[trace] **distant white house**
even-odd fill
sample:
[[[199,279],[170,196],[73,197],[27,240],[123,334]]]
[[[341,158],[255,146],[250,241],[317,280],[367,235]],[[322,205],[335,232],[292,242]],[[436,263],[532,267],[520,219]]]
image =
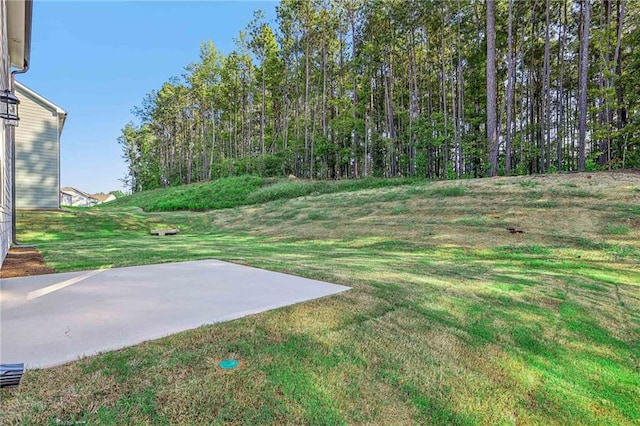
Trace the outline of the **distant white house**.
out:
[[[15,86],[16,94],[20,100],[20,122],[15,131],[16,144],[15,161],[16,166],[15,183],[16,208],[27,209],[56,209],[60,207],[58,194],[60,190],[60,138],[67,115],[66,111],[33,90],[16,81]]]
[[[90,207],[98,204],[98,199],[93,196],[92,195],[72,187],[64,187],[60,189],[60,205],[63,206],[86,207]]]
[[[109,193],[109,194],[100,193],[92,194],[92,196],[98,200],[97,204],[100,204],[112,201],[116,199],[116,198],[113,194]]]
[[[68,192],[62,189],[60,191],[60,198],[59,200],[60,206],[71,206],[73,202],[73,194],[72,192]]]

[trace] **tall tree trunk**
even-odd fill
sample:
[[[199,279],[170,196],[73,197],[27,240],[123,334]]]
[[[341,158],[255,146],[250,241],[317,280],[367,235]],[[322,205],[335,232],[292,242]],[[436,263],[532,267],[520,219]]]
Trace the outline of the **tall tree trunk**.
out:
[[[512,123],[512,116],[514,92],[515,64],[513,53],[513,35],[512,31],[513,15],[513,0],[509,0],[508,5],[508,68],[506,102],[506,120],[505,161],[505,175],[509,177],[511,168],[511,153]]]
[[[497,119],[496,104],[497,98],[496,67],[495,60],[496,52],[495,29],[495,5],[494,0],[486,0],[487,12],[486,34],[487,44],[487,56],[486,75],[487,93],[486,97],[487,109],[487,135],[490,167],[489,176],[495,176],[497,173],[499,141],[497,129]]]
[[[202,172],[200,176],[200,180],[205,180],[207,175],[207,143],[206,130],[207,132],[206,123],[206,115],[205,111],[201,109],[200,112],[201,112],[202,132],[201,139],[202,137]]]
[[[579,119],[578,161],[578,167],[580,171],[585,171],[585,149],[586,131],[587,109],[587,94],[588,72],[589,48],[590,11],[590,0],[583,0],[583,6],[584,10],[583,14],[582,29],[581,52],[579,78],[579,110],[580,114]]]
[[[414,127],[419,117],[418,95],[416,55],[415,52],[415,35],[413,30],[410,35],[411,40],[410,43],[408,74],[409,84],[409,146],[409,172],[410,176],[415,176],[415,132]]]
[[[216,131],[217,133],[215,118],[215,113],[212,109],[210,112],[211,118],[211,124],[212,126],[211,131],[212,137],[210,154],[209,167],[208,179],[211,180],[212,176],[212,172],[214,161],[215,146],[216,138]]]
[[[600,61],[598,61],[598,94],[597,105],[598,109],[597,118],[598,127],[604,128],[604,135],[600,137],[597,143],[599,155],[597,160],[600,166],[604,166],[610,158],[609,156],[610,140],[609,136],[610,130],[609,126],[610,120],[609,113],[607,88],[609,87],[609,78],[604,74],[610,71],[609,64],[610,42],[609,29],[610,31],[610,2],[607,0],[603,0],[601,6],[599,27],[600,31],[599,42],[598,44]]]
[[[457,116],[458,120],[457,127],[458,127],[457,144],[456,171],[458,179],[464,172],[465,174],[464,165],[462,143],[461,144],[464,128],[464,117],[464,84],[462,59],[461,28],[460,21],[458,18],[457,23],[457,52],[458,56],[457,71],[457,76],[456,80],[457,86],[458,110]],[[460,0],[457,0],[457,13],[461,15]]]
[[[563,153],[563,144],[565,136],[564,125],[564,102],[563,98],[564,90],[564,79],[565,63],[564,59],[565,55],[565,44],[567,21],[567,8],[566,1],[563,1],[563,6],[560,14],[562,20],[560,24],[562,28],[559,43],[559,62],[560,70],[558,94],[558,101],[559,115],[557,127],[557,168],[558,172],[563,172],[563,163],[562,159]]]
[[[551,0],[546,0],[546,16],[545,39],[544,66],[544,89],[543,87],[545,105],[544,120],[543,124],[545,129],[545,139],[541,144],[541,163],[540,165],[541,171],[543,174],[550,165],[551,149],[551,130],[550,126],[551,122],[550,97],[550,24],[550,18]]]
[[[442,147],[443,151],[442,178],[447,180],[448,152],[449,149],[448,144],[448,115],[447,92],[446,56],[446,43],[445,31],[446,25],[445,16],[443,12],[442,21],[442,54],[441,61],[442,75],[441,73],[442,81],[442,103],[444,123],[444,146]]]
[[[307,171],[309,171],[311,166],[311,160],[312,154],[310,153],[309,142],[309,103],[310,81],[310,58],[309,39],[308,28],[305,35],[305,87],[304,110],[304,131],[305,151],[304,166],[307,166]],[[308,178],[312,177],[310,173],[306,173]]]
[[[353,124],[351,130],[351,142],[353,153],[359,144],[357,129],[356,127],[358,99],[357,86],[358,81],[356,72],[354,68],[353,73],[353,85],[351,97],[352,97],[351,114],[353,120]],[[356,12],[349,7],[349,19],[351,30],[351,58],[355,68],[357,39],[356,30]],[[367,174],[366,157],[366,141],[365,143],[365,162],[364,173]]]
[[[263,59],[262,68],[262,96],[261,109],[260,132],[260,140],[261,154],[264,158],[265,152],[265,133],[266,99],[266,67]]]
[[[615,72],[616,78],[615,82],[617,99],[617,127],[620,131],[626,124],[626,110],[624,106],[624,91],[622,86],[619,82],[619,79],[622,74],[622,58],[620,54],[623,26],[626,9],[626,0],[618,0],[617,5],[617,34],[616,47],[614,57]]]
[[[394,177],[396,174],[396,135],[394,119],[393,96],[392,86],[393,82],[393,74],[391,60],[385,59],[387,63],[383,65],[384,69],[382,75],[384,87],[385,99],[385,105],[386,127],[388,133],[389,147],[389,177]]]

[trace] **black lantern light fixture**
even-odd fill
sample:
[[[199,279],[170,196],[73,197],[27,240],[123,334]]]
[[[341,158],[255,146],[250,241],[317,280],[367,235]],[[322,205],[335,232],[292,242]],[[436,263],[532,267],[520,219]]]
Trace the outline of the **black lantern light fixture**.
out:
[[[19,119],[18,112],[18,105],[20,102],[16,96],[9,90],[5,90],[0,93],[0,117],[8,121],[7,125],[8,124],[16,125]]]

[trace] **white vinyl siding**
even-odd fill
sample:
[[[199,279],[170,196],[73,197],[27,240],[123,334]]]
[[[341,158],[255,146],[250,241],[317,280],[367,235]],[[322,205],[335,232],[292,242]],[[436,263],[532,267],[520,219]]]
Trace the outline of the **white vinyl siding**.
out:
[[[16,208],[45,208],[54,209],[59,208],[59,123],[57,111],[19,88],[16,88],[16,95],[20,101],[19,109],[20,121],[15,131],[16,135]]]
[[[60,205],[63,206],[72,206],[72,195],[71,195],[61,192],[60,195]]]
[[[11,169],[10,165],[11,157],[11,148],[10,139],[12,135],[10,127],[5,125],[4,120],[0,118],[0,265],[5,257],[11,244],[12,236],[11,182]],[[0,0],[0,91],[9,88],[10,69],[8,54],[7,39],[6,16],[6,4],[5,0]]]

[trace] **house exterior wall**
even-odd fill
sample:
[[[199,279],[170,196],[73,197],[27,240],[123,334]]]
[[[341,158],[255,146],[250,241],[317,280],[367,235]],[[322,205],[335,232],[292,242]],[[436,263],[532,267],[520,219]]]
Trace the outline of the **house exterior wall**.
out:
[[[88,198],[80,194],[74,194],[72,198],[72,204],[70,205],[77,207],[90,207],[95,205],[96,204],[96,200],[91,198]]]
[[[61,192],[60,193],[60,205],[63,206],[72,206],[72,195]]]
[[[12,127],[6,125],[5,120],[0,119],[0,264],[4,259],[11,244],[12,236],[11,175],[11,139],[13,135]],[[8,55],[7,36],[6,0],[0,0],[0,90],[5,90],[9,88],[10,82],[10,63]]]
[[[19,127],[15,128],[16,151],[16,185],[16,208],[44,208],[55,209],[59,208],[59,193],[60,189],[59,178],[60,173],[59,148],[59,122],[57,113],[38,99],[16,87],[16,95],[20,100],[19,110],[20,116]]]

